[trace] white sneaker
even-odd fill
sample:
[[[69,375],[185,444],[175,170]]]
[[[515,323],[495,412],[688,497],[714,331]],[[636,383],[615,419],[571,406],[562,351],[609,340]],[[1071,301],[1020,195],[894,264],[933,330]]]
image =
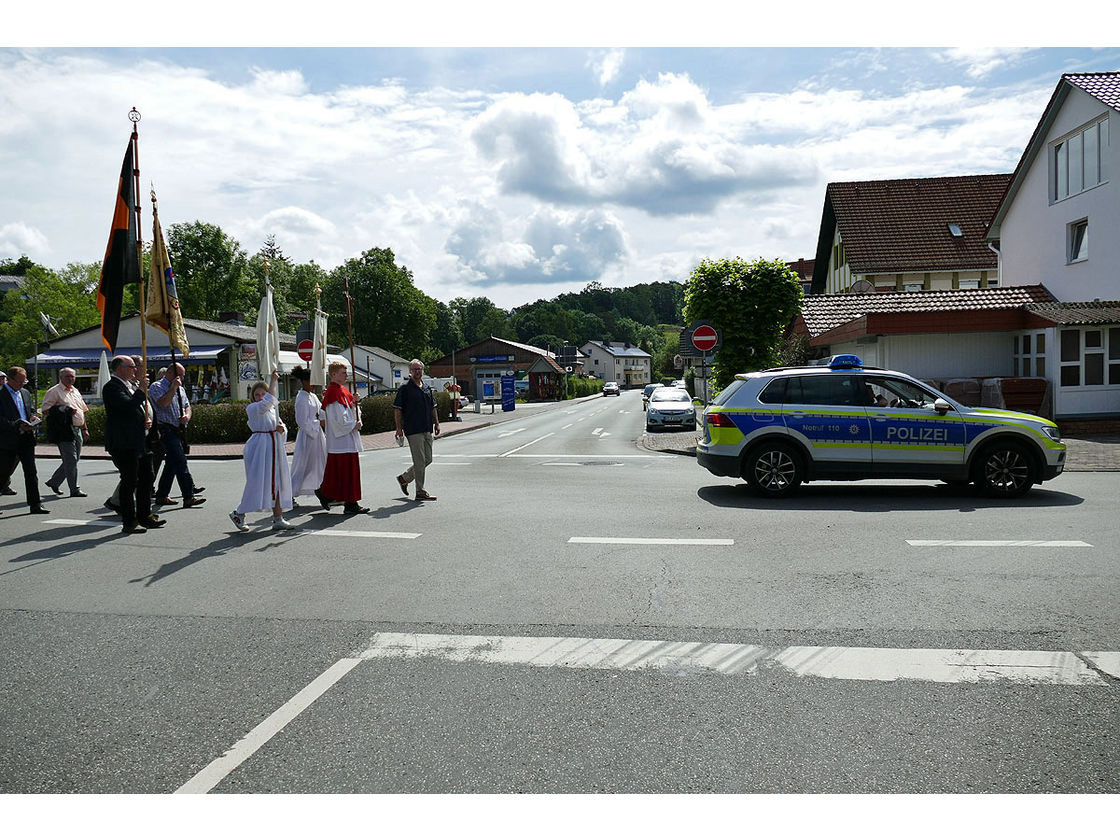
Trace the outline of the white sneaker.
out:
[[[273,518],[272,530],[276,531],[283,530],[293,530],[297,528],[297,526],[284,519],[283,517]]]
[[[249,527],[245,524],[244,515],[239,513],[236,510],[229,513],[229,517],[233,523],[238,529],[240,531],[245,532],[249,531]]]

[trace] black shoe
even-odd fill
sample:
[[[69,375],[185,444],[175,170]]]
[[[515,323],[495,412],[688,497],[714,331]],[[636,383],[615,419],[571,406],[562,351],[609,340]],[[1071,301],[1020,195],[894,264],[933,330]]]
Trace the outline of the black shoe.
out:
[[[5,487],[7,488],[0,489],[0,495],[17,495],[16,491],[13,490],[9,487]]]
[[[132,524],[127,524],[122,527],[122,534],[142,534],[147,532],[148,529],[138,523],[130,523]]]
[[[205,491],[205,487],[197,485],[193,487],[195,495],[200,494],[204,492]]]
[[[58,486],[54,485],[49,482],[45,482],[45,486],[46,486],[51,490],[54,495],[60,495],[60,489]]]
[[[74,491],[70,493],[70,497],[75,498],[83,498],[88,497],[88,494],[84,492],[79,489]]]
[[[29,510],[31,514],[48,514],[49,512],[47,509],[41,506],[33,507]]]
[[[104,506],[116,512],[120,513],[120,506],[112,501],[111,498],[104,501]]]
[[[315,492],[316,498],[319,500],[320,504],[324,510],[329,511],[330,509],[330,501],[318,488]]]
[[[148,517],[150,518],[140,520],[139,524],[144,527],[149,529],[161,527],[166,524],[166,520],[158,520],[153,517]]]
[[[367,507],[361,506],[355,502],[345,503],[344,512],[350,514],[361,514],[368,513],[370,509]]]
[[[161,497],[154,500],[153,505],[158,506],[172,506],[178,504],[175,500],[173,500],[168,497]]]
[[[201,505],[207,500],[200,496],[195,496],[189,499],[184,499],[183,504],[184,508],[189,508]]]

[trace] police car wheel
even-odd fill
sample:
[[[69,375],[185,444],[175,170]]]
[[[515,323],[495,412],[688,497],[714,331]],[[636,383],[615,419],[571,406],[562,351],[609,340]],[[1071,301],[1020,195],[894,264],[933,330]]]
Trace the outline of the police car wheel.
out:
[[[780,442],[762,444],[750,452],[744,462],[743,477],[754,490],[764,496],[775,498],[785,496],[793,492],[803,480],[803,473],[798,455],[792,447]]]
[[[1013,441],[995,443],[983,451],[979,461],[976,478],[977,485],[989,495],[1007,498],[1022,496],[1033,486],[1033,466],[1030,455],[1024,446]]]

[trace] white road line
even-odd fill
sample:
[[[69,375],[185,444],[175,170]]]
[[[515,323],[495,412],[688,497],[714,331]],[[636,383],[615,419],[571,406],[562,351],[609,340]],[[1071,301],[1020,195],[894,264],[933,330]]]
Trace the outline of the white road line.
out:
[[[738,644],[639,640],[547,637],[461,636],[428,634],[380,633],[373,637],[367,650],[358,655],[363,659],[434,657],[458,662],[523,665],[580,669],[693,671],[706,670],[728,675],[756,673],[761,667],[780,668],[801,677],[877,681],[913,680],[942,683],[1002,681],[1030,684],[1101,686],[1108,684],[1072,652],[817,647],[797,646],[777,649]],[[1120,656],[1114,652],[1097,656]]]
[[[502,438],[527,430],[523,427],[498,434],[498,438]]]
[[[675,456],[668,455],[646,454],[618,454],[614,455],[602,454],[581,454],[577,455],[568,453],[552,454],[511,454],[494,456],[490,455],[480,457],[538,458],[559,459],[570,459],[583,460],[601,458],[613,460],[618,459],[671,459]]]
[[[574,424],[570,423],[563,426],[562,425],[562,430],[569,428]]]
[[[521,450],[553,435],[553,433],[548,433],[534,440],[499,455],[496,457],[507,457]]]
[[[1103,672],[1120,680],[1120,652],[1084,652],[1083,656],[1087,658],[1094,665]]]
[[[735,545],[733,539],[674,538],[639,538],[617,537],[570,537],[567,543],[588,544],[614,544],[637,545],[694,545],[727,546]]]
[[[574,467],[582,466],[580,464],[573,462],[547,462],[541,465],[546,466]]]
[[[180,794],[209,792],[235,769],[350,671],[361,662],[362,658],[346,658],[338,661],[247,734],[222,756],[214,760],[175,792]]]
[[[916,547],[1057,547],[1094,547],[1090,544],[1082,541],[1070,540],[906,540],[907,544]]]
[[[598,435],[603,431],[603,427],[597,427],[592,431],[592,435]]]
[[[53,519],[45,520],[42,524],[63,525],[90,525],[108,527],[120,527],[121,523],[112,521],[100,520],[72,519]]]
[[[423,535],[419,533],[393,532],[383,532],[329,529],[330,530],[300,530],[301,535],[308,535],[338,537],[375,538],[394,539],[416,539]]]

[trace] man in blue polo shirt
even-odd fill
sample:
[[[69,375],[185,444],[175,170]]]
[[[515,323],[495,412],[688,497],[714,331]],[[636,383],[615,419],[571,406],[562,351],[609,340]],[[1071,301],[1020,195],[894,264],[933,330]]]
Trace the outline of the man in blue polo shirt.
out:
[[[177,479],[182,495],[184,508],[200,505],[206,500],[198,494],[202,489],[194,484],[187,462],[185,439],[186,430],[192,415],[191,405],[182,383],[185,370],[181,364],[175,363],[168,367],[163,377],[152,383],[148,390],[148,397],[154,405],[156,424],[166,460],[156,491],[155,505],[168,506],[176,503],[168,497],[173,477]]]
[[[409,366],[410,378],[398,389],[394,403],[394,414],[397,438],[407,438],[414,465],[396,478],[404,494],[408,496],[408,485],[414,478],[416,482],[416,501],[433,501],[437,499],[424,490],[425,470],[432,460],[433,430],[435,435],[441,433],[434,395],[430,386],[423,383],[424,365],[419,359],[412,359]]]

